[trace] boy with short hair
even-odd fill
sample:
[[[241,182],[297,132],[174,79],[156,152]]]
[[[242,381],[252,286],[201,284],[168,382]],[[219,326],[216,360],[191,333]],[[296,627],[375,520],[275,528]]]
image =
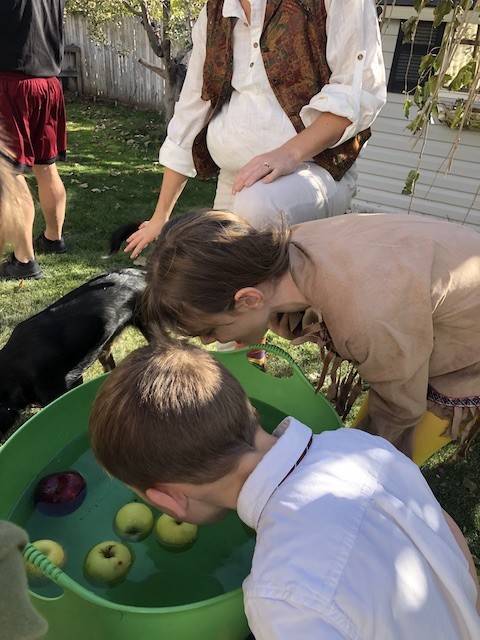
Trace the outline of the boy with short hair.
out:
[[[93,452],[107,471],[135,489],[147,501],[180,520],[199,524],[218,520],[230,509],[237,509],[240,518],[258,533],[251,572],[243,584],[248,623],[256,639],[394,640],[436,638],[444,640],[473,640],[480,637],[480,619],[476,607],[478,588],[473,561],[460,530],[442,510],[416,465],[383,438],[350,428],[316,434],[293,418],[286,418],[272,435],[264,431],[239,382],[209,353],[190,344],[163,338],[128,355],[103,384],[91,410],[90,429]]]

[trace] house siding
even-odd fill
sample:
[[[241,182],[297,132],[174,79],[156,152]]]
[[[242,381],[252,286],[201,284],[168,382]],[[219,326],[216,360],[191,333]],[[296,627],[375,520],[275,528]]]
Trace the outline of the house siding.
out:
[[[403,114],[403,94],[389,93],[387,103],[372,126],[373,134],[357,162],[359,173],[357,197],[353,200],[356,209],[370,211],[403,211],[434,216],[480,227],[480,132],[464,130],[454,156],[450,158],[456,133],[440,122],[429,125],[426,135],[415,136],[406,128],[409,122]],[[392,63],[400,21],[391,18],[384,27],[382,36],[385,62],[388,77]],[[413,196],[401,195],[408,173],[412,168],[420,173]]]

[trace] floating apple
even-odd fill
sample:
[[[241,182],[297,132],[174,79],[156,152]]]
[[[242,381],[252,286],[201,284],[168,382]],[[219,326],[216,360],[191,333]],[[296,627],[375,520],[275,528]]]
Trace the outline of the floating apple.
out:
[[[123,506],[117,513],[114,519],[114,528],[117,534],[122,538],[129,541],[138,541],[142,540],[148,536],[152,530],[154,522],[154,517],[152,511],[146,504],[138,502],[132,502]]]
[[[50,539],[42,539],[32,542],[33,546],[40,551],[54,564],[60,568],[64,565],[66,558],[66,553],[62,546],[57,542]],[[28,561],[25,561],[28,576],[35,581],[47,578],[41,569]]]
[[[133,557],[131,552],[127,546],[117,541],[104,541],[94,546],[88,553],[85,560],[83,569],[85,577],[95,584],[99,583],[111,587],[116,586],[124,580],[133,563]]]
[[[86,483],[82,475],[79,472],[72,470],[55,473],[45,476],[38,482],[35,493],[35,498],[36,506],[42,514],[55,516],[66,515],[76,510],[82,503],[86,495]]]
[[[165,513],[158,517],[155,526],[155,532],[158,540],[161,544],[170,549],[179,549],[184,550],[191,547],[198,535],[198,526],[181,521]]]

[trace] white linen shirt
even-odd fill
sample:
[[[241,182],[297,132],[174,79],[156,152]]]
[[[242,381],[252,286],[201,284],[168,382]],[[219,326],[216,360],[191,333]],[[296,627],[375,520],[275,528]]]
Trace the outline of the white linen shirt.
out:
[[[229,101],[212,120],[207,130],[207,144],[213,159],[221,169],[237,171],[256,155],[275,149],[296,135],[294,127],[278,102],[268,81],[264,66],[259,43],[262,31],[267,0],[251,0],[251,22],[249,26],[239,0],[224,0],[223,17],[238,17],[233,34],[233,53],[234,59],[232,85],[234,90]],[[374,0],[325,0],[327,15],[327,59],[331,72],[329,83],[304,106],[300,113],[303,122],[307,127],[317,118],[320,112],[329,112],[348,118],[352,123],[334,147],[349,139],[372,124],[386,100],[385,71],[378,22]],[[167,136],[160,150],[159,159],[161,164],[188,177],[196,176],[192,155],[193,140],[207,122],[211,109],[210,101],[201,100],[205,57],[207,16],[204,6],[193,29],[193,48],[183,88],[167,130]]]
[[[237,507],[240,518],[258,532],[250,576],[243,583],[246,615],[256,640],[433,640],[479,640],[480,620],[475,608],[476,588],[468,570],[468,564],[443,516],[441,508],[416,465],[384,439],[355,429],[339,429],[314,436],[312,445],[298,465],[290,472],[312,436],[309,428],[290,417],[284,433],[248,478],[241,491]]]

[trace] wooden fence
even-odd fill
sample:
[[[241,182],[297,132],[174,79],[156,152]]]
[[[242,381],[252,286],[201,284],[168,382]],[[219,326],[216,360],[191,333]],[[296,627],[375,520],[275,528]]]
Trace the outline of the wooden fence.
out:
[[[86,19],[77,15],[66,15],[65,40],[66,49],[61,75],[65,87],[83,95],[92,96],[116,101],[123,104],[147,108],[161,111],[164,91],[162,78],[139,63],[137,59],[142,58],[152,64],[158,66],[160,62],[151,49],[145,31],[136,17],[123,17],[104,26],[105,44],[98,44],[90,38]]]

